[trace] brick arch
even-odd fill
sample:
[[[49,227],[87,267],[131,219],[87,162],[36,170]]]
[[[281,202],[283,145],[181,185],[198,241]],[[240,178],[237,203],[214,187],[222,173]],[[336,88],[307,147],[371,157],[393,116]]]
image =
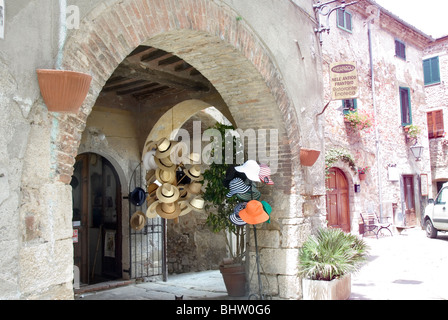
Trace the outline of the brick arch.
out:
[[[174,9],[169,1],[130,0],[110,2],[101,5],[84,18],[79,29],[72,32],[67,40],[63,54],[62,68],[90,73],[93,77],[92,84],[88,95],[78,115],[59,114],[54,117],[59,131],[52,142],[55,146],[52,163],[55,169],[55,179],[68,183],[73,169],[74,159],[87,118],[104,84],[124,58],[138,46],[142,44],[148,44],[174,53],[190,63],[211,81],[226,102],[238,126],[243,129],[250,128],[279,129],[279,177],[276,189],[289,194],[292,186],[298,185],[297,171],[299,148],[299,128],[297,115],[284,87],[281,76],[268,50],[244,21],[237,18],[237,14],[223,4],[219,5],[212,1],[192,0],[178,0]]]

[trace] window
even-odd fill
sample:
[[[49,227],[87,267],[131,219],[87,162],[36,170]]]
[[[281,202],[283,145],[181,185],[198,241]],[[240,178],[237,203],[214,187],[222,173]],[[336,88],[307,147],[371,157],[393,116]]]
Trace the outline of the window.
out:
[[[435,204],[446,204],[448,197],[448,188],[444,188],[439,194],[436,199]]]
[[[428,138],[435,138],[442,137],[444,133],[443,112],[442,110],[438,110],[436,111],[428,112],[427,115],[428,134]]]
[[[425,85],[440,83],[440,76],[439,61],[439,57],[434,57],[429,59],[423,60],[424,82]]]
[[[342,100],[343,114],[346,114],[351,111],[356,111],[357,109],[357,100],[355,99],[349,99],[347,100]]]
[[[396,39],[395,42],[395,54],[396,56],[401,58],[405,60],[406,60],[405,44],[402,42]]]
[[[401,113],[401,118],[402,126],[404,126],[412,124],[411,106],[410,101],[410,92],[409,88],[404,87],[400,87],[399,90],[400,99]]]
[[[337,26],[342,29],[351,32],[352,30],[352,17],[350,13],[345,10],[339,9],[337,11]]]

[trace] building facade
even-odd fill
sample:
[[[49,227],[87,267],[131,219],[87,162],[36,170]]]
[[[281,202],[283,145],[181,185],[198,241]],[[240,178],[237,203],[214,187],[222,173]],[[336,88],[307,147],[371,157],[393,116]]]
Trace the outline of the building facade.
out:
[[[0,182],[1,186],[0,223],[2,229],[0,245],[1,260],[0,299],[73,299],[77,276],[88,282],[100,280],[101,276],[135,277],[134,264],[155,269],[160,258],[142,257],[140,250],[134,258],[132,244],[138,242],[159,249],[158,240],[138,240],[129,225],[136,208],[130,204],[129,197],[134,189],[142,184],[139,171],[146,141],[149,135],[181,127],[185,118],[209,119],[201,110],[214,106],[239,129],[277,129],[278,141],[267,147],[278,152],[277,170],[272,174],[276,188],[263,190],[263,196],[272,206],[271,223],[258,229],[258,245],[263,258],[261,262],[271,295],[290,299],[301,298],[301,287],[297,272],[297,253],[305,238],[325,220],[325,191],[321,156],[313,167],[300,166],[299,148],[306,147],[322,150],[323,121],[315,121],[317,111],[322,104],[321,50],[314,29],[317,23],[311,1],[250,1],[216,0],[40,1],[6,1],[2,25],[3,37],[0,41],[1,87]],[[37,76],[37,69],[69,70],[89,74],[92,78],[89,91],[79,111],[71,113],[49,111],[42,97]],[[143,231],[148,234],[161,226],[147,224]],[[203,251],[215,249],[198,239],[198,243]],[[180,103],[185,113],[172,112]],[[253,260],[249,254],[249,270],[253,270]]]

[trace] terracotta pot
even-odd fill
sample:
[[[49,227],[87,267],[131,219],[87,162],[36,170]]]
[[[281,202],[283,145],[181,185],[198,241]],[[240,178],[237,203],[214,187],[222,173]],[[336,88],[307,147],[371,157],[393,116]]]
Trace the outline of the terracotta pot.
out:
[[[86,98],[92,78],[90,75],[83,73],[63,70],[45,69],[37,69],[38,80],[42,96],[49,111],[58,112],[68,112],[77,113],[80,107]]]
[[[246,295],[246,278],[245,269],[244,265],[221,265],[219,269],[223,277],[224,282],[227,290],[228,295],[232,297],[241,297]]]
[[[316,161],[320,154],[320,151],[318,150],[303,148],[301,148],[300,151],[300,159],[301,165],[306,166],[312,166]]]
[[[366,178],[366,174],[364,173],[358,173],[360,181],[361,180],[365,180]]]

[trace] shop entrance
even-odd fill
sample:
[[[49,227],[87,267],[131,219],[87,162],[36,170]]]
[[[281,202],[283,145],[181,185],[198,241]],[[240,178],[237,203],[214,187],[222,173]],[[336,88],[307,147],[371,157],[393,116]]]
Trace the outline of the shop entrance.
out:
[[[79,155],[76,159],[73,177],[71,182],[73,198],[73,217],[72,221],[74,233],[73,241],[74,249],[74,264],[79,268],[81,284],[90,284],[107,280],[121,278],[122,274],[121,256],[122,252],[121,247],[121,188],[117,173],[109,161],[102,156],[92,153]]]
[[[339,228],[346,232],[350,232],[350,219],[349,200],[348,183],[345,175],[339,168],[331,168],[328,180],[327,181],[327,217],[328,227],[335,228]]]

